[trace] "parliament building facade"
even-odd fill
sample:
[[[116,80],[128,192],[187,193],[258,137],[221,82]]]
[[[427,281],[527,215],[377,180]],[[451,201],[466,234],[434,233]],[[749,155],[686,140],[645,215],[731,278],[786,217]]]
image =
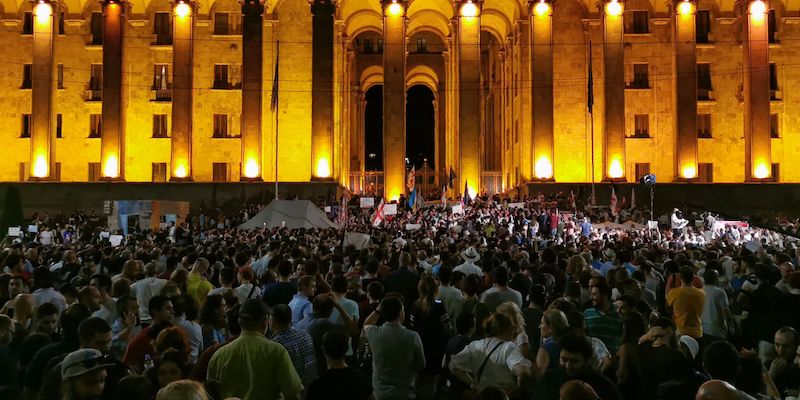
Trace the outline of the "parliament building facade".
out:
[[[406,153],[407,89],[420,84],[433,92],[435,158],[431,166],[437,182],[455,174],[454,192],[503,191],[531,182],[633,182],[646,173],[655,173],[660,182],[744,183],[755,182],[800,183],[800,0],[687,1],[609,0],[225,0],[103,0],[0,0],[0,60],[5,71],[0,80],[0,181],[141,182],[279,181],[284,182],[334,181],[357,192],[364,189],[366,92],[377,85],[383,88],[383,167],[381,182],[386,198],[395,198],[405,191]]]

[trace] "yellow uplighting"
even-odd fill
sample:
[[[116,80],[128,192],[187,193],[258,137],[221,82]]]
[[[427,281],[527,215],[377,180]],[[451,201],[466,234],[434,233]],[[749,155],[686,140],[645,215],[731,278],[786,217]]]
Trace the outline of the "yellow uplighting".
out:
[[[107,178],[117,178],[119,175],[119,160],[117,156],[111,153],[107,158],[103,166],[103,176]]]
[[[542,1],[543,2],[539,2],[534,6],[533,10],[535,15],[538,16],[542,17],[543,16],[547,16],[551,15],[551,7],[549,3]]]
[[[758,179],[765,179],[769,178],[770,174],[769,168],[767,167],[766,163],[762,162],[761,162],[756,165],[756,166],[753,173],[753,176]]]
[[[763,17],[767,11],[767,7],[765,1],[757,0],[750,3],[749,8],[749,12],[752,16],[757,17]]]
[[[315,170],[315,176],[318,178],[327,178],[331,176],[331,172],[329,160],[323,157],[318,160]]]
[[[694,5],[691,1],[685,0],[681,2],[680,2],[677,8],[678,13],[681,15],[691,15],[694,11]]]
[[[691,164],[686,164],[688,165],[684,165],[682,169],[681,174],[684,179],[692,179],[697,177],[697,170],[695,165]]]
[[[184,18],[190,15],[191,13],[191,8],[188,4],[184,2],[181,2],[176,5],[175,10],[175,14],[180,18]]]
[[[46,156],[43,152],[39,152],[36,156],[33,171],[33,176],[37,178],[46,178],[49,173],[49,164]]]
[[[37,23],[42,24],[49,24],[53,11],[52,5],[45,2],[41,2],[36,5],[35,10],[36,17]]]
[[[174,177],[183,179],[187,177],[188,175],[188,170],[187,165],[183,162],[179,162],[174,171]]]
[[[536,178],[541,179],[549,179],[553,177],[553,168],[549,158],[545,156],[541,156],[536,162],[534,169],[535,174]]]
[[[480,12],[478,6],[471,1],[469,1],[462,5],[460,9],[460,13],[462,17],[477,17]]]
[[[610,178],[615,179],[622,178],[624,175],[624,171],[622,167],[622,164],[619,158],[612,158],[609,167],[608,174]]]
[[[621,16],[624,10],[623,6],[618,0],[613,0],[605,4],[605,11],[606,15],[611,16]]]
[[[477,197],[478,193],[476,188],[469,184],[467,184],[467,194],[471,197],[469,198],[474,199]]]
[[[394,2],[395,3],[391,3],[387,8],[387,11],[388,15],[393,16],[398,16],[402,15],[403,11],[403,7],[401,4]]]
[[[257,178],[260,172],[260,168],[258,162],[255,158],[248,158],[245,163],[244,174],[245,178]]]
[[[390,189],[386,198],[389,202],[396,201],[400,200],[401,190],[397,189]]]

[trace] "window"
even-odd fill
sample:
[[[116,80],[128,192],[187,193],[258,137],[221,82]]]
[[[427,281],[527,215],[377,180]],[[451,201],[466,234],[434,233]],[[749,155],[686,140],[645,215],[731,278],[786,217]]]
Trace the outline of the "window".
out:
[[[90,25],[90,32],[91,38],[90,45],[103,45],[103,16],[101,12],[93,12],[91,16]]]
[[[32,12],[25,12],[23,16],[23,27],[22,34],[33,34],[33,17]]]
[[[698,138],[711,138],[712,136],[711,118],[711,114],[698,114],[697,123],[698,130],[697,133]]]
[[[214,74],[213,89],[230,89],[229,79],[228,75],[229,69],[229,65],[225,64],[214,64]]]
[[[32,89],[32,82],[33,68],[32,64],[23,64],[23,78],[22,83],[20,87],[22,89]]]
[[[772,173],[771,177],[771,181],[774,182],[779,182],[780,180],[780,164],[778,163],[772,163],[771,166],[771,173]]]
[[[57,114],[56,119],[56,138],[62,138],[62,120],[63,122],[62,114]]]
[[[65,34],[65,14],[66,13],[62,12],[58,14],[57,26],[58,28],[58,34],[62,34],[61,35]]]
[[[713,183],[713,163],[698,163],[698,183]]]
[[[156,36],[154,44],[159,45],[172,45],[171,21],[169,12],[156,12],[154,15],[154,35]]]
[[[516,120],[514,126],[514,133],[513,131],[514,137],[514,144],[517,144],[519,141],[519,120]]]
[[[696,16],[696,43],[709,43],[709,34],[711,30],[710,15],[710,10],[698,10]]]
[[[89,138],[100,138],[102,133],[102,120],[100,114],[90,114],[90,127]]]
[[[698,100],[712,100],[711,95],[712,87],[711,80],[711,76],[710,63],[697,63],[697,78],[698,96]]]
[[[774,9],[770,9],[768,15],[768,37],[769,43],[780,43],[776,36],[777,30],[777,23],[776,12]]]
[[[101,167],[99,162],[88,162],[88,182],[96,182],[101,180]]]
[[[636,114],[634,117],[634,138],[649,138],[649,114]]]
[[[152,182],[167,182],[167,163],[152,163]]]
[[[213,114],[213,138],[228,138],[228,115],[224,114]]]
[[[154,79],[152,88],[155,92],[155,101],[167,101],[171,100],[171,85],[169,82],[169,68],[167,64],[154,64]]]
[[[64,68],[63,64],[58,64],[57,67],[57,88],[60,89],[64,89]]]
[[[169,136],[167,114],[153,114],[153,123],[152,138],[168,138]]]
[[[382,54],[384,50],[384,40],[381,38],[380,37],[377,41],[377,47],[376,52]]]
[[[21,127],[20,138],[31,138],[31,133],[32,125],[31,114],[22,114],[21,121]]]
[[[637,179],[645,175],[651,174],[650,173],[650,163],[635,163],[635,176]]]
[[[648,12],[644,10],[636,10],[632,12],[631,20],[626,26],[626,33],[635,34],[645,34],[649,33],[648,20]]]
[[[363,53],[368,54],[370,54],[374,52],[372,39],[364,39],[363,42]]]
[[[212,166],[213,172],[212,181],[217,182],[228,182],[228,163],[213,163],[213,168]]]
[[[769,66],[770,91],[770,96],[771,100],[778,100],[779,97],[778,94],[779,89],[778,84],[778,76],[777,65],[774,63],[770,63]]]
[[[630,87],[637,89],[645,89],[649,88],[649,65],[646,63],[634,63],[633,66],[633,81]]]
[[[417,48],[416,52],[419,53],[427,53],[427,39],[425,38],[418,38],[416,43],[417,47],[415,48]]]
[[[96,91],[102,91],[103,71],[103,64],[92,64],[90,68],[90,73],[89,90]]]
[[[214,35],[236,35],[241,34],[241,15],[236,13],[224,12],[216,12],[214,15]]]
[[[780,137],[779,124],[779,119],[778,114],[774,113],[776,114],[770,114],[769,126],[770,128],[770,134],[771,138],[778,138]]]

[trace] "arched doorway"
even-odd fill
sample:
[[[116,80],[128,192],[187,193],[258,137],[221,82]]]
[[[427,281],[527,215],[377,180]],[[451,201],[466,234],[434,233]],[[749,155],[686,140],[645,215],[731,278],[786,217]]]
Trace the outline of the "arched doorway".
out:
[[[406,157],[410,166],[414,165],[417,169],[421,169],[425,163],[429,166],[435,165],[435,136],[434,94],[429,87],[422,85],[415,85],[407,90],[406,123]]]
[[[364,127],[365,171],[383,171],[383,85],[374,85],[365,93],[366,107],[364,113]]]

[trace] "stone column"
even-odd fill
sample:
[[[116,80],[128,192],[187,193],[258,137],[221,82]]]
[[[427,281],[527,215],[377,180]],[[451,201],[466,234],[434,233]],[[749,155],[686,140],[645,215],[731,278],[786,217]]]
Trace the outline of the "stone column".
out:
[[[531,66],[531,85],[533,140],[532,159],[534,163],[534,176],[537,180],[554,181],[554,140],[553,91],[553,66],[552,5],[546,1],[535,1],[531,3],[530,22],[530,31],[532,47]]]
[[[743,9],[742,18],[744,38],[743,45],[744,55],[743,59],[744,83],[744,123],[746,168],[745,175],[746,181],[771,179],[771,138],[769,129],[770,107],[770,86],[768,24],[768,3],[763,0],[741,2]]]
[[[624,71],[624,48],[623,35],[624,31],[623,16],[624,7],[622,1],[612,0],[603,4],[603,50],[604,80],[603,84],[604,92],[604,180],[625,181],[625,110]]]
[[[173,12],[173,89],[172,112],[171,153],[171,180],[178,181],[188,181],[192,180],[193,81],[193,59],[195,12],[197,8],[195,2],[184,0],[178,0],[174,3]]]
[[[31,136],[30,165],[30,180],[46,180],[55,179],[55,142],[56,126],[54,109],[56,86],[54,54],[56,29],[55,19],[58,14],[58,3],[46,1],[40,2],[32,2],[33,8],[33,56]]]
[[[124,92],[125,32],[127,24],[128,3],[124,1],[108,0],[102,0],[103,20],[103,71],[102,94],[102,117],[101,154],[102,178],[110,180],[124,180],[125,152],[125,101]]]
[[[263,83],[263,52],[264,4],[259,0],[246,0],[242,5],[242,105],[241,128],[241,145],[242,149],[241,180],[246,181],[261,181],[263,177],[262,133]]]
[[[673,2],[673,28],[675,91],[674,109],[675,115],[675,172],[676,180],[689,180],[697,178],[698,171],[697,160],[697,100],[696,47],[696,3],[692,0],[683,0]]]
[[[312,161],[312,179],[333,179],[333,104],[334,72],[333,68],[334,44],[334,16],[335,6],[332,0],[308,0],[311,2],[313,42],[312,49]]]
[[[480,21],[481,3],[476,0],[462,0],[457,3],[460,8],[457,28],[459,60],[459,129],[458,133],[459,141],[458,155],[460,164],[459,185],[458,192],[463,194],[465,186],[472,197],[479,194],[481,186],[481,134],[482,114],[481,110],[480,59]]]
[[[384,157],[383,165],[384,177],[384,196],[388,201],[397,200],[405,191],[405,158],[406,140],[405,136],[406,92],[406,2],[402,0],[382,0],[384,19],[383,35],[384,39],[383,60],[384,78],[383,101],[383,139]]]

